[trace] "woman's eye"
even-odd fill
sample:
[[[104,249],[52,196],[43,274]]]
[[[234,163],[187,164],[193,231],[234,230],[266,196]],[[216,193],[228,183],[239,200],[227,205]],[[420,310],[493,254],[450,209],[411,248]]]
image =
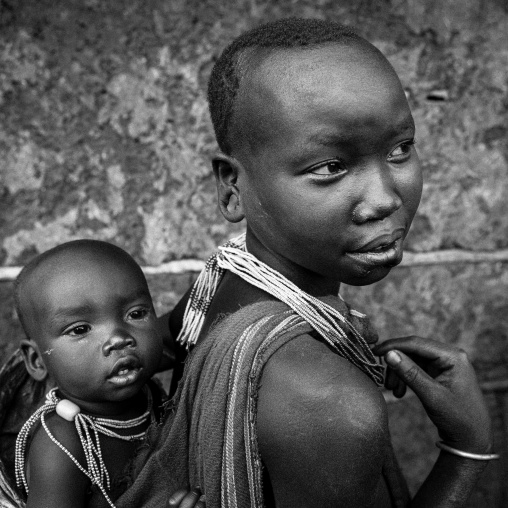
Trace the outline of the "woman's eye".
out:
[[[79,325],[73,327],[67,331],[65,333],[69,335],[76,336],[80,336],[85,334],[89,332],[91,329],[90,325]]]
[[[130,318],[136,320],[140,320],[145,319],[148,315],[150,310],[146,309],[142,308],[143,309],[137,309],[130,312],[129,315]]]
[[[407,142],[406,142],[399,145],[389,154],[387,159],[389,162],[393,162],[397,163],[399,162],[403,162],[409,159],[411,152],[412,147],[416,141],[412,140]]]
[[[309,171],[310,173],[321,176],[327,176],[336,175],[340,173],[345,171],[344,164],[337,160],[329,160],[331,161],[326,161],[317,165],[313,166]]]

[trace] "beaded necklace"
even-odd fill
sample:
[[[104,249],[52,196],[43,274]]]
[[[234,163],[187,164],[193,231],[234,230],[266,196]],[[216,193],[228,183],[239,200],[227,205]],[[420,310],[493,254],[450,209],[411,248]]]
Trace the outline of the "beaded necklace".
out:
[[[147,410],[140,416],[130,420],[119,420],[96,417],[81,413],[79,407],[71,401],[59,398],[56,394],[57,388],[53,388],[47,393],[44,405],[37,409],[25,423],[17,436],[15,450],[15,469],[16,483],[19,488],[24,488],[28,496],[29,488],[25,473],[26,448],[30,430],[39,419],[48,436],[101,491],[109,505],[115,508],[105,489],[110,489],[110,477],[103,460],[99,436],[100,434],[126,441],[132,441],[141,440],[145,437],[146,431],[130,435],[122,435],[112,429],[127,429],[137,427],[149,421],[152,413],[152,399],[150,390],[145,388],[147,400]],[[55,410],[60,416],[70,421],[74,421],[86,458],[87,468],[83,468],[71,452],[54,437],[46,424],[45,415],[50,413]]]
[[[303,291],[281,274],[246,251],[245,233],[229,241],[207,260],[205,267],[194,284],[185,310],[182,330],[176,340],[190,347],[196,343],[210,305],[225,271],[229,270],[251,284],[267,292],[286,304],[312,326],[331,347],[365,373],[379,386],[383,386],[383,367],[377,362],[366,341],[345,316],[333,307]],[[354,311],[350,312],[354,315],[364,316]],[[348,336],[345,329],[350,331],[352,338]]]

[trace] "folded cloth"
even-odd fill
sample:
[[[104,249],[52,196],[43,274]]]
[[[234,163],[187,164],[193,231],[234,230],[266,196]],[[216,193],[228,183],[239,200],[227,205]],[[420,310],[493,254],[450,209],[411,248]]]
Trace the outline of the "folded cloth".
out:
[[[16,437],[22,426],[29,417],[45,400],[46,383],[36,381],[30,377],[26,369],[21,351],[17,349],[0,369],[0,508],[24,507],[25,503],[15,484],[14,463],[14,454]]]
[[[146,442],[137,456],[132,468],[133,483],[115,502],[117,508],[143,507],[148,508],[159,508],[166,505],[170,495],[179,488],[199,487],[205,494],[207,507],[238,508],[263,507],[262,462],[259,454],[256,431],[257,395],[264,365],[280,347],[302,334],[314,334],[310,325],[281,302],[259,302],[224,317],[214,325],[188,357],[183,376],[173,399],[168,403],[162,424],[149,429]],[[407,491],[396,466],[387,469],[387,480],[394,499],[394,506],[404,506],[407,499]],[[352,312],[340,298],[333,298],[333,302],[326,301],[338,308],[352,321],[356,329],[365,336],[372,331],[363,315]]]

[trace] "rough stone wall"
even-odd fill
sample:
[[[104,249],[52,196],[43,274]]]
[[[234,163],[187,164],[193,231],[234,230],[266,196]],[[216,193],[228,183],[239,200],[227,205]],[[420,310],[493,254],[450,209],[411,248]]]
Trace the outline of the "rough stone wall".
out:
[[[127,249],[142,265],[157,266],[169,261],[206,258],[219,243],[243,227],[228,225],[218,213],[209,159],[215,148],[205,97],[206,82],[215,57],[234,36],[264,21],[290,15],[335,19],[354,26],[386,54],[398,72],[409,97],[417,126],[417,147],[424,165],[424,196],[406,247],[416,254],[383,281],[366,288],[345,288],[344,295],[373,316],[383,338],[415,333],[458,344],[470,353],[482,382],[495,421],[497,446],[506,456],[492,465],[473,495],[470,507],[508,507],[508,298],[508,175],[508,8],[505,0],[376,0],[352,2],[344,0],[241,0],[233,2],[214,0],[0,0],[0,271],[0,359],[7,357],[22,334],[12,306],[12,272],[5,268],[20,266],[40,252],[67,240],[90,237],[111,241]],[[389,403],[395,446],[413,490],[420,484],[438,452],[433,445],[435,434],[415,396]],[[159,312],[169,310],[193,280],[194,272],[148,275]]]

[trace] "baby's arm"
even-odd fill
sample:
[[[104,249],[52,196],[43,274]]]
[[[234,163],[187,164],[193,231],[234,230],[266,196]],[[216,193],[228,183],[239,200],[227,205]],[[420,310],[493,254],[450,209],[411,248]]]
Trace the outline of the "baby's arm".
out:
[[[173,368],[175,363],[175,341],[169,327],[169,320],[170,312],[157,318],[157,327],[163,342],[163,353],[157,370],[160,372]]]
[[[78,508],[86,506],[86,494],[90,481],[61,449],[51,440],[42,426],[38,425],[30,445],[28,456],[28,473],[29,491],[27,503],[27,508],[42,508],[67,507]],[[58,441],[63,444],[82,465],[87,463],[73,423],[67,421],[55,414],[46,415],[46,421],[51,432]]]
[[[490,417],[483,397],[477,382],[475,373],[465,353],[460,349],[434,341],[415,336],[389,340],[376,347],[375,354],[384,355],[392,351],[389,355],[385,357],[392,371],[396,374],[414,391],[421,401],[429,417],[437,427],[440,437],[444,443],[460,451],[483,455],[492,453],[492,434]],[[411,508],[456,508],[464,505],[479,477],[489,461],[461,457],[442,450],[431,472],[411,503]]]
[[[176,305],[173,310],[157,318],[157,325],[163,340],[163,357],[158,370],[161,371],[177,366],[183,361],[182,354],[183,348],[178,346],[175,341],[181,329],[185,310],[192,286]]]
[[[201,491],[198,489],[192,489],[191,491],[183,490],[183,489],[174,493],[170,498],[168,504],[169,508],[206,508],[205,501],[203,500],[204,496],[201,495]]]

